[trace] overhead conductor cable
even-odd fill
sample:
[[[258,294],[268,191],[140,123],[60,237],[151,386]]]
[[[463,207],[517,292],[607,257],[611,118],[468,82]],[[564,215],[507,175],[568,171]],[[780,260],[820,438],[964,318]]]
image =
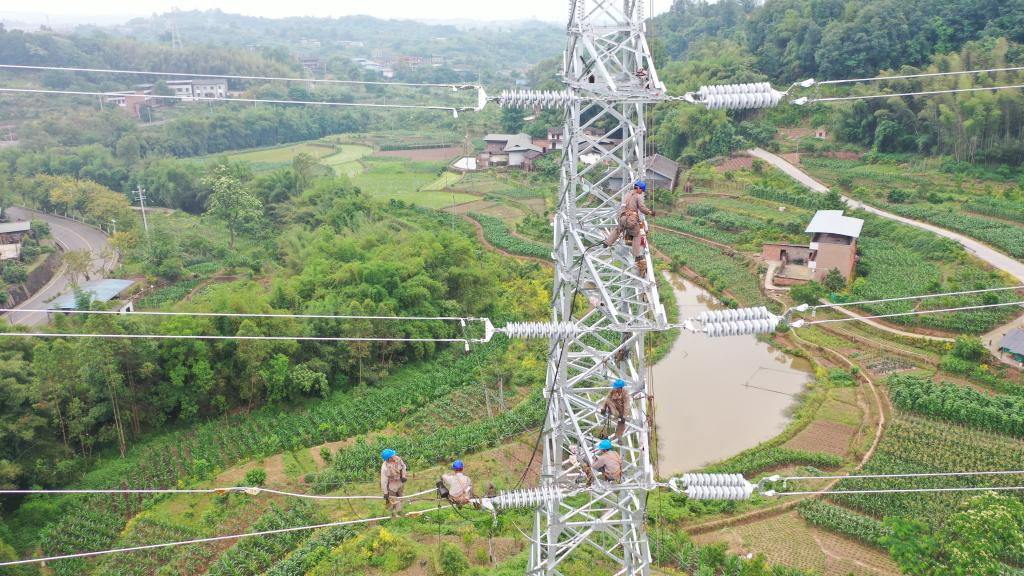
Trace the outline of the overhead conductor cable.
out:
[[[377,522],[390,519],[390,515],[361,519],[267,530],[263,531],[217,536],[170,542],[142,545],[104,550],[83,552],[46,557],[0,562],[0,567],[39,563],[45,563],[69,559],[93,557],[114,554],[197,544],[253,537],[259,537],[292,532],[316,530],[323,528],[339,527]],[[421,515],[435,511],[440,508],[432,508],[424,510],[405,513],[406,517]]]
[[[148,94],[146,98],[185,101],[222,102],[235,103],[308,105],[334,107],[356,107],[398,109],[409,109],[440,110],[450,112],[456,116],[461,111],[476,111],[480,109],[480,103],[476,107],[466,106],[462,107],[450,106],[402,104],[360,103],[325,101],[293,100],[246,98],[239,98],[166,95]],[[9,93],[42,94],[81,96],[112,96],[108,92],[17,88],[0,88],[0,92]]]
[[[1012,85],[953,89],[909,92],[901,93],[881,94],[859,95],[839,97],[812,98],[804,97],[796,99],[790,102],[795,105],[802,105],[819,102],[825,102],[848,101],[887,98],[901,97],[924,96],[948,94],[1019,89],[1024,88],[1024,84]]]
[[[809,79],[799,84],[804,87],[810,87],[816,85],[832,85],[850,83],[872,82],[877,81],[889,81],[920,78],[954,76],[1005,72],[1024,71],[1024,67],[1009,67],[971,70],[962,71],[934,72],[886,76],[880,76],[864,78],[818,81]]]
[[[328,79],[262,76],[246,75],[231,75],[212,73],[207,74],[116,69],[100,69],[96,68],[41,66],[6,64],[0,64],[0,69],[77,72],[161,76],[197,78],[211,78],[241,80],[256,80],[353,85],[376,85],[410,87],[466,89],[480,89],[479,85],[464,83],[416,83],[381,81],[370,81],[339,79]]]

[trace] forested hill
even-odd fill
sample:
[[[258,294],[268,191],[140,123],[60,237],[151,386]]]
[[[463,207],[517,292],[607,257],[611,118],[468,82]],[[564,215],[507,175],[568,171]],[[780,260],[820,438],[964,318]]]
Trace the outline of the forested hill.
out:
[[[477,70],[527,67],[558,53],[564,45],[564,30],[557,25],[535,21],[509,22],[486,28],[466,29],[450,25],[428,24],[410,20],[386,20],[365,16],[349,16],[337,18],[297,17],[272,19],[224,13],[218,10],[180,12],[136,19],[110,30],[114,33],[141,39],[161,39],[169,43],[172,18],[184,44],[275,47],[297,50],[316,56],[331,54],[341,46],[339,42],[363,42],[363,46],[345,46],[345,54],[370,57],[378,50],[385,55],[438,56],[449,62],[469,66]]]
[[[262,75],[286,75],[298,71],[298,63],[290,58],[271,59],[260,54],[239,49],[193,45],[178,51],[172,51],[169,46],[101,33],[77,34],[62,34],[46,31],[29,33],[18,30],[6,30],[0,24],[0,54],[4,63],[51,66],[180,71],[200,71],[211,74]],[[44,76],[44,83],[51,87],[67,87],[73,83],[72,76],[64,73],[52,73]],[[124,78],[119,78],[108,89],[123,89]],[[85,80],[110,78],[93,75]]]
[[[904,65],[920,66],[929,62],[933,54],[958,51],[965,43],[978,39],[1004,37],[1014,42],[1024,42],[1024,0],[768,0],[762,4],[754,0],[720,0],[712,4],[702,0],[676,0],[669,12],[655,18],[653,25],[655,37],[665,56],[682,60],[701,39],[714,38],[731,40],[744,46],[756,58],[756,67],[776,82],[788,82],[807,78],[830,79],[870,75]]]

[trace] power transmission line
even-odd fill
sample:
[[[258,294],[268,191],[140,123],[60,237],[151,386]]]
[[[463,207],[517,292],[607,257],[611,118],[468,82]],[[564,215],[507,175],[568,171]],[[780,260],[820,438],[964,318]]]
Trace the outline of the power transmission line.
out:
[[[839,80],[816,81],[810,79],[799,85],[807,87],[815,85],[832,85],[850,83],[897,80],[918,78],[981,74],[988,73],[1020,71],[1024,71],[1024,66],[1019,67],[1011,67],[958,71],[910,74],[890,76],[881,76],[866,78],[845,79]]]
[[[1,332],[0,337],[27,337],[60,338],[151,339],[196,340],[241,340],[306,341],[341,342],[349,341],[362,342],[456,342],[468,344],[474,342],[483,341],[469,338],[433,338],[411,337],[344,337],[310,336],[215,335],[163,334],[124,334],[102,333],[56,333],[34,332]]]
[[[954,89],[912,92],[888,94],[881,94],[863,95],[839,97],[811,98],[803,97],[792,101],[791,103],[797,105],[803,105],[812,103],[845,101],[900,97],[923,96],[960,93],[1003,90],[1024,88],[1024,84],[1014,85],[988,87],[982,87]]]
[[[217,78],[243,80],[255,80],[356,85],[377,85],[411,87],[465,89],[480,89],[479,85],[460,83],[417,83],[328,79],[234,75],[218,74],[214,73],[208,74],[111,69],[105,69],[73,67],[37,66],[28,65],[0,64],[1,69],[77,72],[163,76],[195,78]]]
[[[0,490],[0,495],[85,495],[108,494],[222,494],[234,493],[254,496],[262,494],[269,494],[293,498],[320,500],[378,500],[382,497],[378,495],[320,495],[290,492],[261,487],[232,486],[206,489],[140,489],[134,488],[112,489],[10,489]],[[411,499],[436,491],[436,487],[412,494],[394,497],[398,499]]]
[[[827,480],[850,480],[873,479],[910,478],[951,477],[982,476],[1024,475],[1024,470],[1010,470],[1008,471],[991,471],[957,472],[911,473],[876,474],[840,475],[804,476],[770,477],[771,481]]]
[[[411,321],[463,321],[468,322],[482,320],[474,317],[462,317],[440,316],[435,317],[417,316],[390,316],[352,315],[269,313],[231,313],[207,312],[144,311],[123,312],[115,310],[74,310],[52,309],[0,308],[0,314],[16,312],[41,313],[52,313],[90,315],[155,316],[227,317],[232,318],[279,318],[302,319],[378,320]]]
[[[994,486],[990,487],[960,487],[938,488],[916,488],[882,489],[838,490],[794,491],[781,492],[768,491],[763,494],[769,496],[800,496],[854,494],[882,494],[905,493],[931,493],[954,492],[976,492],[999,491],[1024,491],[1024,486]]]
[[[983,309],[1011,306],[1024,306],[1024,301],[959,307],[942,309],[914,311],[910,312],[886,314],[867,316],[857,316],[848,318],[817,320],[808,322],[798,321],[791,325],[796,328],[812,325],[820,324],[867,320],[906,316],[932,314]]]
[[[250,98],[231,98],[150,94],[144,96],[147,98],[186,101],[222,102],[235,103],[309,105],[335,107],[360,107],[373,108],[406,109],[441,110],[456,114],[461,111],[477,111],[479,107],[462,106],[464,107],[450,106],[399,104],[337,102],[329,101],[312,101]],[[83,96],[97,96],[101,97],[116,95],[108,92],[15,88],[0,88],[0,92],[13,93]]]
[[[859,301],[843,303],[833,303],[811,306],[810,309],[840,307],[881,303],[911,300],[920,300],[934,298],[953,296],[968,295],[1000,291],[1019,290],[1024,289],[1024,285],[1017,286],[994,288],[952,292],[912,296]]]
[[[246,533],[217,536],[170,542],[77,553],[56,556],[0,562],[0,567],[49,562],[79,558],[84,558],[121,553],[132,552],[213,542],[251,537],[257,537],[294,532],[371,523],[391,519],[389,515],[369,518],[284,528]],[[406,513],[404,517],[417,516],[441,509],[431,508],[423,510]]]

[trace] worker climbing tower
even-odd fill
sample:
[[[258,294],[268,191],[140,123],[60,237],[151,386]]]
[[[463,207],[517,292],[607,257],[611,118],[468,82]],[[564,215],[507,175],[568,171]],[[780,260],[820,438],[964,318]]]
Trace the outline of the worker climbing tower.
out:
[[[648,575],[651,557],[645,530],[646,490],[655,479],[650,457],[646,377],[643,335],[667,327],[648,254],[644,256],[647,266],[639,266],[623,242],[609,248],[598,244],[616,223],[620,207],[633,182],[645,174],[646,104],[664,99],[664,88],[658,77],[645,36],[642,0],[571,0],[563,67],[564,92],[521,91],[502,94],[502,106],[565,107],[560,189],[554,224],[554,252],[555,268],[552,320],[564,328],[550,340],[547,380],[548,410],[542,435],[543,453],[540,487],[568,496],[546,499],[536,513],[528,574],[561,574],[560,566],[582,546],[593,546],[620,567],[615,574]],[[632,397],[631,416],[621,438],[611,438],[623,461],[623,477],[620,483],[603,482],[599,474],[593,489],[574,496],[572,490],[588,481],[585,472],[595,459],[597,443],[616,429],[600,414],[600,404],[616,378],[623,378]]]

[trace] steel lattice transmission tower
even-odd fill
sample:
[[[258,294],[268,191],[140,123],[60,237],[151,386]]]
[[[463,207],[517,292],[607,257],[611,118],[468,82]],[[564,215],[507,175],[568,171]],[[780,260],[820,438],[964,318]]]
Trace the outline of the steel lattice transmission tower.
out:
[[[659,299],[649,255],[645,255],[648,273],[641,279],[628,245],[588,248],[604,238],[617,221],[620,206],[633,181],[645,174],[646,104],[664,99],[664,88],[657,76],[646,39],[642,0],[577,0],[570,2],[568,41],[563,64],[564,92],[511,92],[502,95],[502,105],[565,107],[561,181],[554,227],[555,274],[552,319],[559,326],[573,325],[550,342],[546,390],[549,406],[543,433],[542,487],[573,489],[586,481],[582,467],[594,461],[597,442],[615,429],[599,412],[613,378],[624,378],[632,395],[631,417],[621,438],[611,438],[623,459],[624,475],[620,484],[595,481],[595,489],[572,497],[552,499],[536,512],[528,573],[533,574],[561,574],[560,565],[582,546],[593,546],[620,567],[616,574],[648,575],[651,557],[645,529],[646,490],[655,480],[650,456],[646,377],[643,334],[666,327],[665,313]]]

